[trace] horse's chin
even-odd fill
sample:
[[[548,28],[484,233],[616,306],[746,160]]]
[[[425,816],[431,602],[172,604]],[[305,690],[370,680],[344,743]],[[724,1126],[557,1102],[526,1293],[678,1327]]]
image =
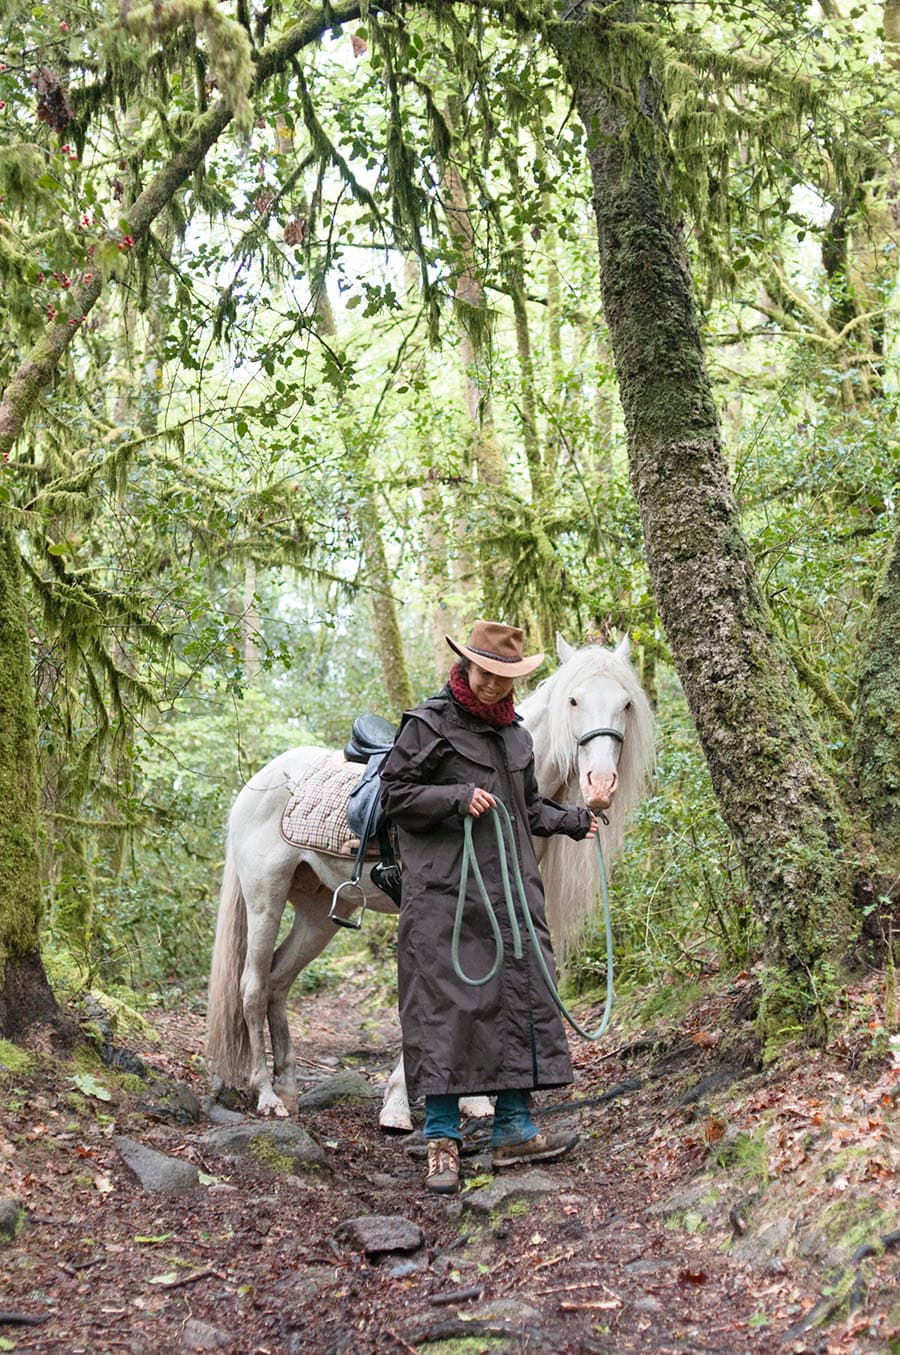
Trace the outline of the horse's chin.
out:
[[[596,788],[592,788],[590,794],[584,794],[585,805],[595,814],[599,814],[609,809],[614,798],[612,793],[597,792]]]

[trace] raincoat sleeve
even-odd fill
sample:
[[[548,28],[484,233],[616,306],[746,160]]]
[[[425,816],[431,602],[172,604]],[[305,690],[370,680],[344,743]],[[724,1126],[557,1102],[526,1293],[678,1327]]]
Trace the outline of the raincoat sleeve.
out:
[[[395,823],[411,832],[425,831],[452,816],[464,815],[475,788],[475,783],[440,783],[440,764],[451,751],[445,741],[423,721],[413,715],[405,717],[392,749],[381,770],[382,791],[381,801],[384,812]]]
[[[525,796],[529,819],[530,830],[533,836],[546,837],[559,833],[581,841],[589,830],[591,821],[590,810],[570,803],[562,804],[539,795],[533,759],[525,769]]]

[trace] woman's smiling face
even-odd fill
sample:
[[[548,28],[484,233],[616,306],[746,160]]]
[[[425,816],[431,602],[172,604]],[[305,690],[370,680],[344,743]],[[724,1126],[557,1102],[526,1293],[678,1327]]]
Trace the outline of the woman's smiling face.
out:
[[[514,680],[487,671],[470,661],[468,672],[469,685],[476,699],[484,705],[493,705],[503,700],[513,692]]]

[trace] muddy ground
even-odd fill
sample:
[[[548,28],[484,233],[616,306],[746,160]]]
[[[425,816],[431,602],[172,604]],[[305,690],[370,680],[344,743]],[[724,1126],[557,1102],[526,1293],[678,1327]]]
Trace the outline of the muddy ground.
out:
[[[515,1169],[492,1182],[484,1125],[472,1127],[465,1191],[451,1199],[424,1194],[421,1138],[385,1137],[377,1127],[377,1100],[360,1098],[298,1113],[297,1121],[321,1147],[325,1165],[298,1172],[275,1147],[232,1158],[211,1145],[202,1054],[203,1018],[197,1003],[151,1016],[156,1035],[117,1032],[103,1062],[1,1068],[0,1196],[20,1203],[18,1236],[0,1247],[0,1350],[104,1354],[218,1350],[246,1355],[475,1355],[479,1352],[651,1352],[658,1355],[787,1351],[844,1355],[900,1351],[900,1201],[895,1111],[900,1088],[897,1048],[883,1027],[877,981],[853,994],[840,1034],[826,1051],[787,1053],[778,1065],[763,1071],[749,1021],[755,979],[716,983],[679,1019],[618,1022],[598,1046],[572,1039],[578,1082],[565,1092],[538,1097],[539,1123],[576,1126],[582,1139],[573,1155],[538,1172]],[[297,1002],[293,1019],[303,1090],[326,1086],[337,1071],[355,1069],[376,1092],[395,1058],[399,1030],[387,996],[374,994],[370,971],[362,965],[341,982]],[[200,1167],[200,1183],[170,1195],[144,1190],[123,1160],[118,1134]],[[398,1216],[407,1222],[395,1237],[368,1236],[369,1216]],[[265,1131],[246,1103],[231,1108]],[[126,1053],[138,1056],[144,1071],[128,1073]]]

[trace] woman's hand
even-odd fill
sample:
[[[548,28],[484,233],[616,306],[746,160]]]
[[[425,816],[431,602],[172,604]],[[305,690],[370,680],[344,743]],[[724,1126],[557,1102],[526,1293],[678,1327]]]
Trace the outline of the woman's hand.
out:
[[[478,817],[487,810],[495,806],[496,802],[495,797],[485,790],[480,788],[476,787],[473,793],[467,810],[467,814],[474,817]]]
[[[598,820],[592,811],[590,811],[591,821],[589,829],[585,836],[585,840],[589,840],[595,837],[598,830]]]

